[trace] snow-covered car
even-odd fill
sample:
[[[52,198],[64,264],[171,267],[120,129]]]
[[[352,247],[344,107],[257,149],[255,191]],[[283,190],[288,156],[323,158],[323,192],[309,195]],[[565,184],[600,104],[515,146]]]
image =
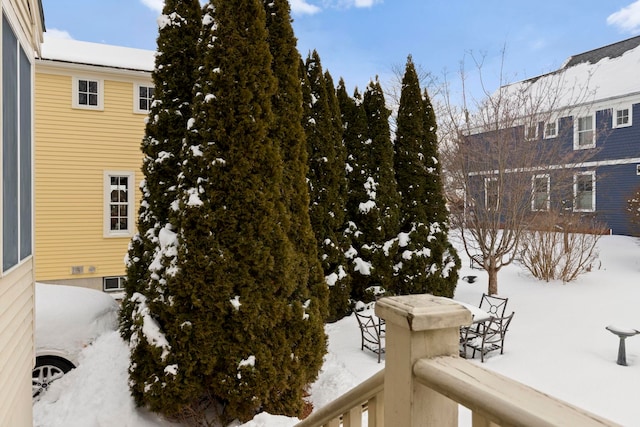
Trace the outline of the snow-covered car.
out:
[[[32,372],[32,394],[35,398],[45,391],[53,381],[60,378],[76,366],[80,352],[101,334],[117,328],[119,306],[109,294],[90,289],[70,286],[36,283],[35,298],[35,342],[36,364]]]

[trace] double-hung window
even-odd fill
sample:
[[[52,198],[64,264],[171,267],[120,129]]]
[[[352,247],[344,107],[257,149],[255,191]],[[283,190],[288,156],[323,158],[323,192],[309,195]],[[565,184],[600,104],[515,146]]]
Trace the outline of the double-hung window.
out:
[[[101,79],[81,77],[73,77],[73,107],[75,108],[101,110],[103,109],[103,82]]]
[[[574,211],[581,212],[591,212],[595,211],[596,194],[595,179],[595,172],[582,172],[574,175]]]
[[[632,122],[631,121],[632,116],[630,107],[624,107],[622,108],[614,109],[613,116],[613,127],[618,128],[631,126]]]
[[[32,201],[32,64],[20,43],[7,18],[3,13],[2,26],[2,72],[0,93],[2,97],[1,131],[2,169],[2,271],[7,271],[32,255],[32,218],[33,214]]]
[[[536,140],[538,136],[538,128],[537,123],[531,123],[525,124],[524,129],[524,136],[525,140],[529,141],[530,140]]]
[[[553,120],[545,123],[544,128],[544,138],[546,139],[553,138],[557,137],[558,133],[558,122],[557,120]]]
[[[485,193],[485,205],[486,209],[491,210],[496,210],[498,207],[499,194],[499,190],[498,179],[495,177],[489,177],[484,179]]]
[[[134,110],[137,113],[142,113],[146,114],[150,111],[153,100],[154,94],[154,87],[149,85],[136,84],[134,87],[135,92],[134,95],[134,103],[135,101]]]
[[[595,147],[595,115],[586,115],[584,116],[575,118],[574,127],[574,149],[582,149]]]
[[[545,211],[549,209],[549,205],[550,201],[549,197],[550,181],[549,175],[536,175],[532,177],[532,197],[531,206],[532,210],[537,211]]]
[[[105,172],[104,176],[105,208],[105,214],[104,235],[107,237],[122,237],[131,236],[133,232],[133,226],[134,194],[133,190],[134,182],[134,176],[133,172]]]

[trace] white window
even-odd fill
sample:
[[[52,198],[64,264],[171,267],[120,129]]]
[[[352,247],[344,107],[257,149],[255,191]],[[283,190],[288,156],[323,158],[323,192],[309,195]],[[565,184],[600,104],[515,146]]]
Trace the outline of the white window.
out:
[[[532,202],[531,209],[535,211],[544,211],[549,210],[549,205],[550,201],[549,196],[550,184],[550,180],[549,175],[536,175],[532,177]]]
[[[546,122],[544,126],[544,138],[546,139],[553,138],[557,137],[558,133],[558,123],[557,119],[552,121]]]
[[[150,111],[153,100],[154,94],[154,87],[149,85],[136,84],[134,87],[134,111],[137,113],[142,113],[146,114]]]
[[[632,111],[630,107],[623,107],[625,108],[614,109],[613,116],[613,127],[618,128],[631,126],[632,122],[631,121],[632,117],[631,112]]]
[[[585,172],[574,175],[574,211],[583,212],[591,212],[595,211],[596,192],[595,181],[595,172]]]
[[[105,210],[104,211],[104,233],[105,237],[127,237],[132,235],[134,227],[133,211],[134,209],[134,172],[105,172],[104,177]]]
[[[499,190],[498,180],[495,176],[490,178],[485,178],[484,182],[485,188],[485,207],[490,210],[498,208]]]
[[[103,81],[100,79],[80,77],[74,77],[73,82],[73,107],[78,108],[99,110],[103,110]]]
[[[574,127],[574,149],[578,149],[591,148],[595,147],[595,119],[594,115],[583,116],[575,118]]]
[[[537,138],[538,128],[537,123],[526,123],[524,127],[524,136],[525,140],[536,140]]]
[[[103,277],[103,289],[105,292],[120,291],[124,291],[124,284],[126,277],[122,276],[117,276],[113,277]]]

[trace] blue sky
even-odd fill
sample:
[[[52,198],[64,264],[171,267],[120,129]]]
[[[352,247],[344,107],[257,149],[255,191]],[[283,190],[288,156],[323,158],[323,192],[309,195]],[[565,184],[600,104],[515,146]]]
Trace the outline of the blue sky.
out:
[[[640,34],[640,0],[542,0],[523,2],[511,0],[449,0],[290,0],[299,50],[304,58],[311,49],[318,50],[324,68],[330,71],[336,82],[343,76],[350,91],[356,86],[363,90],[371,77],[379,75],[383,84],[392,80],[394,67],[403,69],[408,54],[412,55],[416,64],[440,79],[456,80],[461,61],[465,58],[466,70],[474,71],[469,53],[484,59],[483,72],[490,92],[496,88],[504,49],[504,76],[510,82],[534,76],[559,68],[568,57]],[[163,0],[42,0],[47,28],[51,35],[63,35],[79,40],[155,50],[157,31],[156,20],[163,4]]]

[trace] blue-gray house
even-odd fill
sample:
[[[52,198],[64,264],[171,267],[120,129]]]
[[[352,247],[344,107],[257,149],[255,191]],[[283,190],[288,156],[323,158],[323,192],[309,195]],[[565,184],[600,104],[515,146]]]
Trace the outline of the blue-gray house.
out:
[[[633,225],[627,212],[627,201],[640,186],[640,36],[632,38],[570,57],[561,68],[551,73],[502,87],[493,95],[511,99],[520,98],[512,107],[495,114],[511,114],[512,121],[504,121],[496,129],[477,127],[470,137],[477,141],[489,141],[496,132],[509,132],[518,140],[513,147],[534,146],[538,152],[557,153],[544,159],[545,165],[523,167],[515,164],[510,166],[526,176],[531,198],[526,201],[532,212],[544,211],[556,207],[586,216],[594,217],[614,234],[640,234],[640,229]],[[482,173],[476,173],[487,206],[493,203],[494,187],[497,183],[487,166]],[[555,180],[564,180],[564,187],[556,185]]]

